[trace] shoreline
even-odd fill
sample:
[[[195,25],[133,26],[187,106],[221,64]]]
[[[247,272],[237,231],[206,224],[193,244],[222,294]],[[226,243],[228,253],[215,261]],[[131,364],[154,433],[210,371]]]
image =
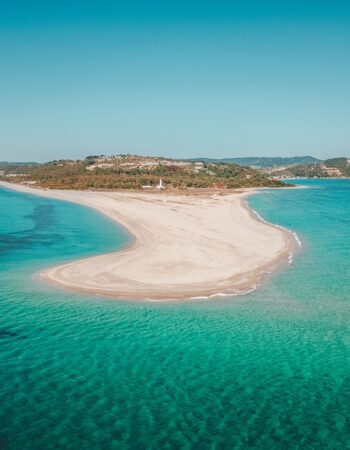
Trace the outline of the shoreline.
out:
[[[246,197],[258,189],[236,189],[225,193],[213,190],[206,192],[194,191],[190,192],[96,191],[67,191],[47,190],[1,182],[0,186],[21,192],[80,204],[94,209],[113,220],[126,229],[132,240],[122,250],[77,260],[46,269],[39,274],[46,282],[71,291],[128,300],[178,300],[226,296],[243,294],[255,289],[265,275],[291,262],[292,255],[297,246],[291,231],[279,226],[268,223],[246,204]]]

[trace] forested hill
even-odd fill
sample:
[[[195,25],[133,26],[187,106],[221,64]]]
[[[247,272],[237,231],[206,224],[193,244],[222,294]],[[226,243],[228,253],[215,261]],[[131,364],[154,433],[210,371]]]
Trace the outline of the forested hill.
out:
[[[156,187],[161,177],[165,188],[221,188],[254,187],[279,187],[284,185],[281,181],[270,178],[270,176],[248,167],[243,167],[239,165],[230,163],[220,163],[196,162],[139,156],[135,155],[117,155],[115,156],[91,156],[83,160],[68,160],[52,161],[38,166],[22,165],[11,165],[0,168],[0,176],[2,180],[10,181],[23,184],[33,184],[45,188],[68,189],[111,189],[130,188],[135,189]]]
[[[346,178],[350,177],[350,160],[345,157],[339,157],[337,158],[327,159],[321,162],[312,164],[300,164],[288,167],[278,168],[273,168],[265,169],[264,172],[268,175],[279,178],[292,178],[296,177],[307,178]]]

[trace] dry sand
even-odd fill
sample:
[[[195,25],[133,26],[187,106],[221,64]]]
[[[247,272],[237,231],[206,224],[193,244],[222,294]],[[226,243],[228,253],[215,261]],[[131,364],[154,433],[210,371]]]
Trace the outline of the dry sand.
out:
[[[160,192],[132,191],[102,192],[45,190],[4,183],[1,184],[20,191],[81,204],[96,209],[125,227],[134,238],[132,244],[121,251],[78,260],[47,269],[40,274],[46,281],[70,290],[92,293],[126,299],[176,299],[242,292],[254,287],[263,273],[286,260],[294,245],[293,238],[288,231],[258,220],[245,205],[244,197],[253,190],[238,191],[221,194],[215,191],[197,192],[164,191]]]

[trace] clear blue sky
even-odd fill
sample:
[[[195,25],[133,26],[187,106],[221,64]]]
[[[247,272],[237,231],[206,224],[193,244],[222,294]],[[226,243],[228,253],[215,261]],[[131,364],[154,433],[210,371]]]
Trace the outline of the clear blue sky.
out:
[[[137,153],[175,157],[279,155],[296,155],[309,154],[320,157],[350,154],[350,2],[328,1],[200,1],[143,1],[32,1],[0,0],[0,160],[47,160],[70,157],[78,158],[97,153]]]

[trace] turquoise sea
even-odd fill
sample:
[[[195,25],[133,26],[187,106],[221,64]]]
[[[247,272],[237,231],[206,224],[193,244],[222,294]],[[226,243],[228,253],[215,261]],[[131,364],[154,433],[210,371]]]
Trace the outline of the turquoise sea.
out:
[[[46,285],[34,276],[37,271],[49,265],[122,247],[129,239],[125,231],[93,211],[80,206],[0,189],[0,449],[350,449],[350,180],[299,181],[306,189],[266,191],[250,198],[248,203],[266,219],[296,231],[304,244],[291,266],[269,278],[261,288],[244,296],[177,303],[127,302],[68,293]]]

